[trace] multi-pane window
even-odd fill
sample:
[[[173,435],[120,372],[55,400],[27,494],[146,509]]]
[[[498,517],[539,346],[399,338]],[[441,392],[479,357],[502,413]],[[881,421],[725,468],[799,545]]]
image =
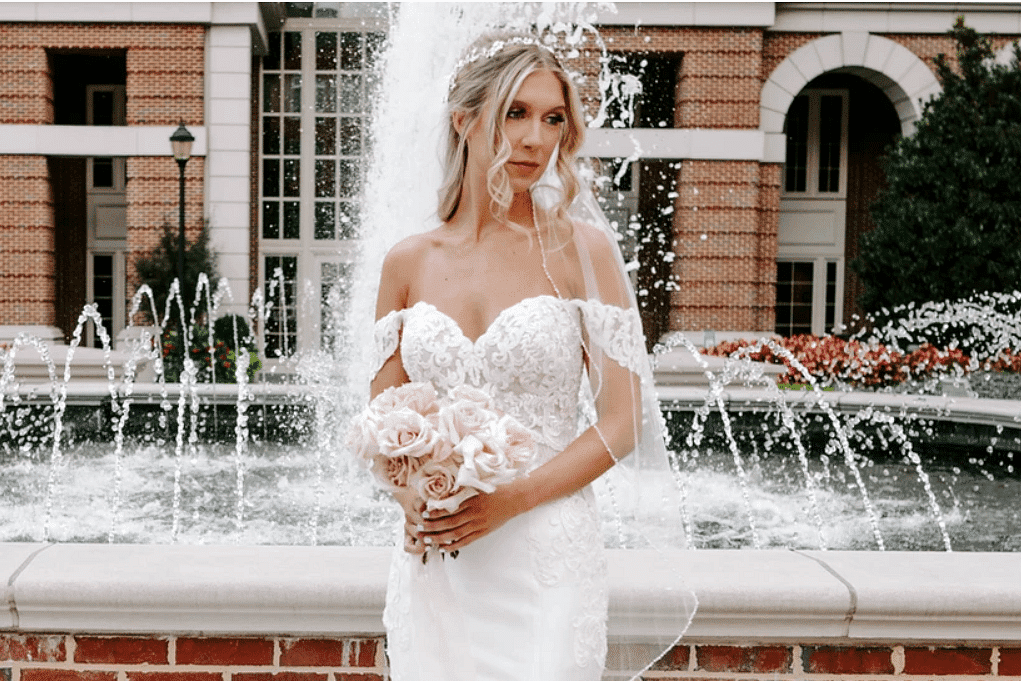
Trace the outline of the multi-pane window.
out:
[[[837,263],[829,260],[826,264],[825,315],[825,330],[828,332],[834,328],[836,320],[837,269]]]
[[[784,193],[822,196],[843,194],[846,183],[847,92],[838,90],[808,90],[796,97],[788,110],[785,127],[786,137],[786,160],[784,172]]]
[[[321,329],[320,346],[323,350],[332,351],[338,349],[343,331],[345,319],[346,308],[342,303],[350,295],[350,282],[351,266],[347,263],[325,262],[321,263],[320,292]]]
[[[300,239],[301,138],[302,36],[300,32],[284,32],[270,35],[270,51],[263,61],[262,97],[262,239]]]
[[[264,349],[267,357],[272,358],[291,355],[295,352],[297,344],[297,256],[266,256],[264,260],[265,274],[265,300],[269,311],[264,334]]]
[[[382,34],[367,34],[355,31],[316,31],[314,154],[315,192],[314,239],[319,240],[356,238],[358,231],[358,200],[361,189],[363,158],[366,150],[365,136],[369,106],[371,79],[366,69],[378,52]]]
[[[275,292],[265,342],[266,357],[290,355],[301,349],[337,347],[335,313],[321,309],[330,304],[344,305],[330,291],[346,292],[347,265],[355,249],[352,241],[360,236],[360,204],[368,147],[368,125],[374,86],[374,63],[383,43],[382,25],[364,5],[319,3],[287,3],[287,20],[280,31],[268,34],[269,52],[261,61],[259,118],[260,160],[259,243],[263,259],[260,275],[264,291],[269,291],[276,268],[280,268],[287,283],[282,289],[287,299],[282,306]],[[316,289],[324,291],[316,301]]]
[[[784,261],[777,261],[776,318],[775,333],[785,336],[801,334],[831,333],[836,322],[838,263],[832,260]],[[817,290],[823,294],[823,301],[816,301]],[[821,310],[821,317],[816,313]],[[817,281],[817,276],[823,278]]]
[[[103,326],[110,336],[114,333],[115,274],[114,263],[114,256],[109,254],[97,254],[92,256],[92,301],[96,305],[98,314],[102,319]],[[93,341],[94,347],[102,347],[101,340],[97,332]]]
[[[812,332],[812,314],[814,262],[789,262],[779,261],[777,265],[776,332],[781,335],[788,336],[799,334],[807,334]]]

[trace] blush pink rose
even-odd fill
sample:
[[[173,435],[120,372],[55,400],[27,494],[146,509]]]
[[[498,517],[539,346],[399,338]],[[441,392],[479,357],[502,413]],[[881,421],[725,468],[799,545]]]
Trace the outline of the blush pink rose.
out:
[[[437,428],[443,437],[456,444],[469,434],[480,432],[498,419],[498,414],[475,401],[467,400],[460,400],[441,407],[437,415]]]
[[[449,391],[449,398],[451,402],[458,402],[463,401],[474,402],[489,410],[495,410],[495,403],[491,395],[484,390],[464,385],[459,385]]]
[[[456,482],[456,469],[447,462],[428,461],[412,476],[411,485],[421,499],[425,500],[427,510],[442,509],[452,512],[459,506],[462,501],[477,493],[474,489],[459,487]]]
[[[408,408],[424,416],[433,413],[438,409],[437,394],[431,383],[423,382],[413,382],[386,389],[373,400],[370,407],[379,414],[384,414],[399,410],[403,408]]]
[[[495,422],[482,431],[465,436],[454,449],[463,456],[464,460],[457,473],[457,483],[462,486],[474,488],[489,493],[493,492],[497,485],[513,480],[516,472],[514,466],[507,456],[506,451]]]
[[[415,473],[422,468],[426,460],[421,457],[402,456],[389,457],[377,456],[372,462],[371,471],[384,489],[392,491],[402,488],[408,487]]]
[[[415,457],[429,456],[440,445],[440,435],[427,418],[413,410],[405,407],[378,417],[378,443],[380,454],[386,457],[404,456]]]
[[[346,434],[345,445],[360,461],[367,462],[379,453],[378,436],[378,423],[375,413],[370,409],[366,409],[353,419]]]
[[[509,461],[517,468],[521,468],[528,464],[533,458],[535,443],[534,433],[514,418],[504,415],[497,424],[501,438],[506,448],[506,455]]]

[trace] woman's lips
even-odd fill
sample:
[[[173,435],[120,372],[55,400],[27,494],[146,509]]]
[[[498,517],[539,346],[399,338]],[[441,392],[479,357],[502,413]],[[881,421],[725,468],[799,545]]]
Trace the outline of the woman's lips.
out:
[[[536,163],[526,162],[510,162],[507,164],[523,172],[528,173],[534,172],[540,166]]]

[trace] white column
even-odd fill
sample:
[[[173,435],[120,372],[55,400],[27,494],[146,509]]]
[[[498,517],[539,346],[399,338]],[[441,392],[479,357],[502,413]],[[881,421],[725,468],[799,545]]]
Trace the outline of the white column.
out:
[[[211,25],[207,34],[206,57],[205,115],[207,134],[205,204],[210,226],[211,244],[218,257],[219,275],[228,279],[234,298],[234,305],[223,308],[225,312],[244,313],[248,302],[250,203],[250,137],[251,67],[252,47],[250,26],[245,25]]]

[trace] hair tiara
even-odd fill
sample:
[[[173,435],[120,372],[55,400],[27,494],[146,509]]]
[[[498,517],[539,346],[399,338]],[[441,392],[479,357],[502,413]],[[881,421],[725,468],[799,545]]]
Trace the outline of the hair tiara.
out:
[[[490,59],[507,47],[515,45],[533,45],[548,51],[551,55],[556,56],[552,49],[536,36],[526,35],[517,35],[506,38],[498,39],[483,47],[472,49],[456,62],[448,83],[448,93],[453,90],[459,74],[469,65],[481,59]]]

